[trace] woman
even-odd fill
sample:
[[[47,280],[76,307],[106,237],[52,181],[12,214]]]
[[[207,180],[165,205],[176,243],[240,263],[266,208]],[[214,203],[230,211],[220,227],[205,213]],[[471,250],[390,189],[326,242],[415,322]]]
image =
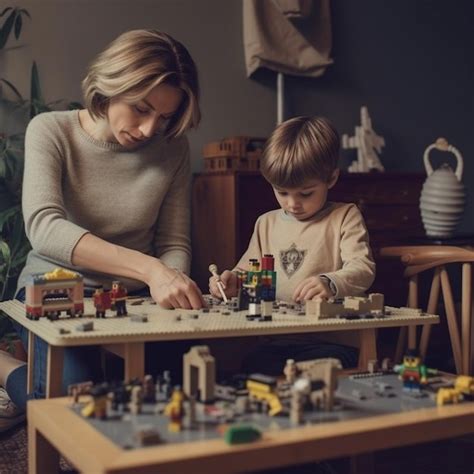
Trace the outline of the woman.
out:
[[[168,308],[200,308],[205,303],[197,286],[187,275],[190,265],[190,207],[189,203],[190,177],[189,148],[184,132],[200,122],[198,75],[194,62],[185,47],[167,34],[150,30],[134,30],[121,35],[102,52],[91,65],[82,85],[86,108],[82,110],[44,113],[34,118],[28,126],[25,144],[25,168],[23,190],[23,209],[26,231],[33,248],[19,279],[17,297],[21,300],[26,276],[32,273],[50,271],[59,265],[84,274],[86,290],[101,285],[108,287],[119,277],[131,294],[149,289],[152,297],[162,306]],[[96,347],[66,349],[63,386],[83,380],[99,378]],[[4,386],[14,402],[22,409],[26,403],[26,368],[5,356],[5,361],[0,361],[0,385]],[[35,397],[43,396],[46,344],[35,344]],[[26,343],[25,330],[18,329]]]

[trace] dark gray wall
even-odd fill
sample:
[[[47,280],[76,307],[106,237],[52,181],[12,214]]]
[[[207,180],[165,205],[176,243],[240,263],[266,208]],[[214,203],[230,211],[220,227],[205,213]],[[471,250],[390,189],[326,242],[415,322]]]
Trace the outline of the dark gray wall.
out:
[[[422,158],[425,148],[440,136],[446,137],[464,155],[465,167],[463,180],[468,192],[468,203],[461,231],[474,233],[474,142],[471,137],[474,132],[474,26],[474,2],[467,0],[449,2],[442,0],[415,0],[393,1],[365,0],[334,0],[332,4],[333,52],[334,63],[320,79],[310,79],[291,77],[286,81],[287,91],[288,115],[313,114],[326,115],[332,119],[341,133],[351,133],[355,123],[359,123],[359,110],[361,105],[367,105],[373,121],[374,129],[387,140],[381,156],[387,171],[424,171]],[[455,166],[453,154],[433,152],[434,164],[446,159]],[[343,151],[343,164],[347,165],[355,156],[355,151]]]
[[[444,136],[463,153],[465,160],[464,182],[470,194],[462,230],[474,232],[473,211],[474,145],[470,135],[474,130],[473,68],[474,4],[471,0],[332,0],[332,12],[334,65],[319,79],[286,78],[287,116],[303,114],[321,114],[331,118],[341,133],[351,133],[359,120],[360,105],[368,105],[376,131],[385,137],[386,143],[381,158],[388,171],[423,171],[422,156],[424,149],[439,136]],[[25,34],[21,42],[27,47],[4,54],[1,74],[12,80],[27,94],[29,70],[33,58],[38,62],[45,97],[49,100],[61,98],[80,100],[80,82],[92,57],[121,32],[132,28],[153,27],[165,30],[186,44],[197,62],[201,76],[203,119],[200,129],[190,134],[194,171],[202,169],[200,153],[203,144],[227,136],[242,134],[265,136],[271,132],[276,120],[275,74],[263,71],[255,80],[246,79],[242,41],[242,0],[6,0],[1,4],[22,6],[30,10],[33,20],[25,23]],[[342,164],[346,165],[355,157],[355,151],[345,151]]]
[[[203,119],[199,129],[189,134],[194,171],[202,169],[201,149],[205,143],[227,136],[238,135],[266,136],[271,132],[276,120],[276,102],[274,90],[265,84],[246,79],[242,38],[242,6],[239,0],[2,0],[0,4],[25,7],[31,13],[32,21],[26,21],[20,44],[25,47],[9,51],[0,57],[1,76],[9,77],[27,96],[31,63],[33,59],[37,60],[45,98],[52,101],[56,99],[81,100],[80,83],[86,72],[87,66],[96,54],[122,32],[136,28],[155,28],[168,32],[187,46],[198,66],[201,81]],[[11,40],[10,46],[19,44]]]

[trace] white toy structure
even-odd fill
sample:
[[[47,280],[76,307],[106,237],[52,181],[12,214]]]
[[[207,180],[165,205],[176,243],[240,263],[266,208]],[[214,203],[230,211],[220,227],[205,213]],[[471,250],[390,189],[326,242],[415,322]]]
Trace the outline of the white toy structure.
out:
[[[384,298],[383,294],[377,293],[371,293],[368,298],[364,297],[345,297],[342,302],[337,302],[332,299],[327,301],[323,300],[306,301],[306,316],[316,319],[334,318],[338,315],[344,315],[348,314],[355,315],[361,315],[366,313],[370,313],[374,315],[383,315],[384,309]]]
[[[350,172],[367,172],[374,169],[381,171],[385,170],[377,154],[381,152],[383,146],[385,146],[385,141],[383,137],[376,134],[372,127],[372,122],[367,107],[363,106],[361,109],[361,126],[356,126],[354,136],[350,137],[345,133],[342,137],[342,147],[345,149],[357,149],[357,161],[353,161],[347,170]]]
[[[216,371],[215,359],[211,354],[208,346],[203,345],[201,346],[193,346],[183,357],[183,391],[189,397],[195,397],[199,394],[201,402],[206,402],[214,399]]]

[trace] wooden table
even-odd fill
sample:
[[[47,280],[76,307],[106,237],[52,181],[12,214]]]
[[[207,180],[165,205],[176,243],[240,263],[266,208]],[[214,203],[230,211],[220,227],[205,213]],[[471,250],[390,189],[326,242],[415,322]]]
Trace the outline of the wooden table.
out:
[[[374,451],[459,436],[474,432],[474,404],[470,403],[411,411],[395,414],[381,415],[360,419],[311,425],[298,428],[265,432],[262,440],[254,443],[230,447],[221,439],[174,444],[130,450],[124,450],[103,436],[90,424],[70,410],[71,398],[46,399],[28,402],[28,430],[29,474],[57,472],[60,453],[66,458],[82,473],[161,473],[230,473],[284,466],[346,456],[355,456]]]
[[[128,305],[129,314],[147,314],[148,322],[144,323],[132,322],[130,317],[118,318],[93,319],[94,330],[89,332],[76,331],[76,327],[88,318],[66,318],[51,322],[46,317],[34,322],[26,318],[24,305],[18,301],[14,300],[0,303],[0,309],[30,331],[28,354],[34,354],[34,337],[39,337],[48,343],[46,398],[61,396],[61,389],[64,351],[65,347],[89,345],[101,345],[124,358],[125,364],[124,379],[142,378],[144,374],[144,342],[269,335],[339,331],[358,331],[360,339],[359,368],[365,369],[369,360],[377,358],[376,343],[376,329],[387,327],[401,327],[426,324],[437,324],[440,317],[433,315],[420,316],[407,309],[385,307],[393,313],[391,317],[370,319],[349,320],[332,318],[320,320],[315,320],[309,317],[290,314],[273,313],[273,322],[247,321],[245,317],[247,311],[243,311],[226,315],[215,313],[204,313],[193,310],[165,310],[147,300],[140,306]],[[28,357],[28,392],[32,390],[33,368],[33,360]],[[95,312],[91,299],[85,299],[85,315],[94,316]],[[71,332],[67,334],[60,334],[61,329]],[[200,315],[198,319],[191,318],[196,314]]]

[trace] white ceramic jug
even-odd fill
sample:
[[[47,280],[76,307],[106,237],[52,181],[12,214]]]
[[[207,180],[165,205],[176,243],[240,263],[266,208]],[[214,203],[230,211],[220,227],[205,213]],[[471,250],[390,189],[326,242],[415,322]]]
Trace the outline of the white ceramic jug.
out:
[[[428,146],[424,153],[424,163],[427,174],[427,178],[423,186],[420,199],[420,207],[422,219],[427,236],[432,237],[447,238],[451,237],[463,214],[465,201],[465,190],[461,181],[463,172],[463,159],[460,153],[455,147],[451,145],[443,138],[438,138],[435,143]],[[441,151],[447,151],[453,153],[457,160],[456,170],[453,172],[452,168],[446,163],[434,171],[429,160],[429,152],[435,148]]]

